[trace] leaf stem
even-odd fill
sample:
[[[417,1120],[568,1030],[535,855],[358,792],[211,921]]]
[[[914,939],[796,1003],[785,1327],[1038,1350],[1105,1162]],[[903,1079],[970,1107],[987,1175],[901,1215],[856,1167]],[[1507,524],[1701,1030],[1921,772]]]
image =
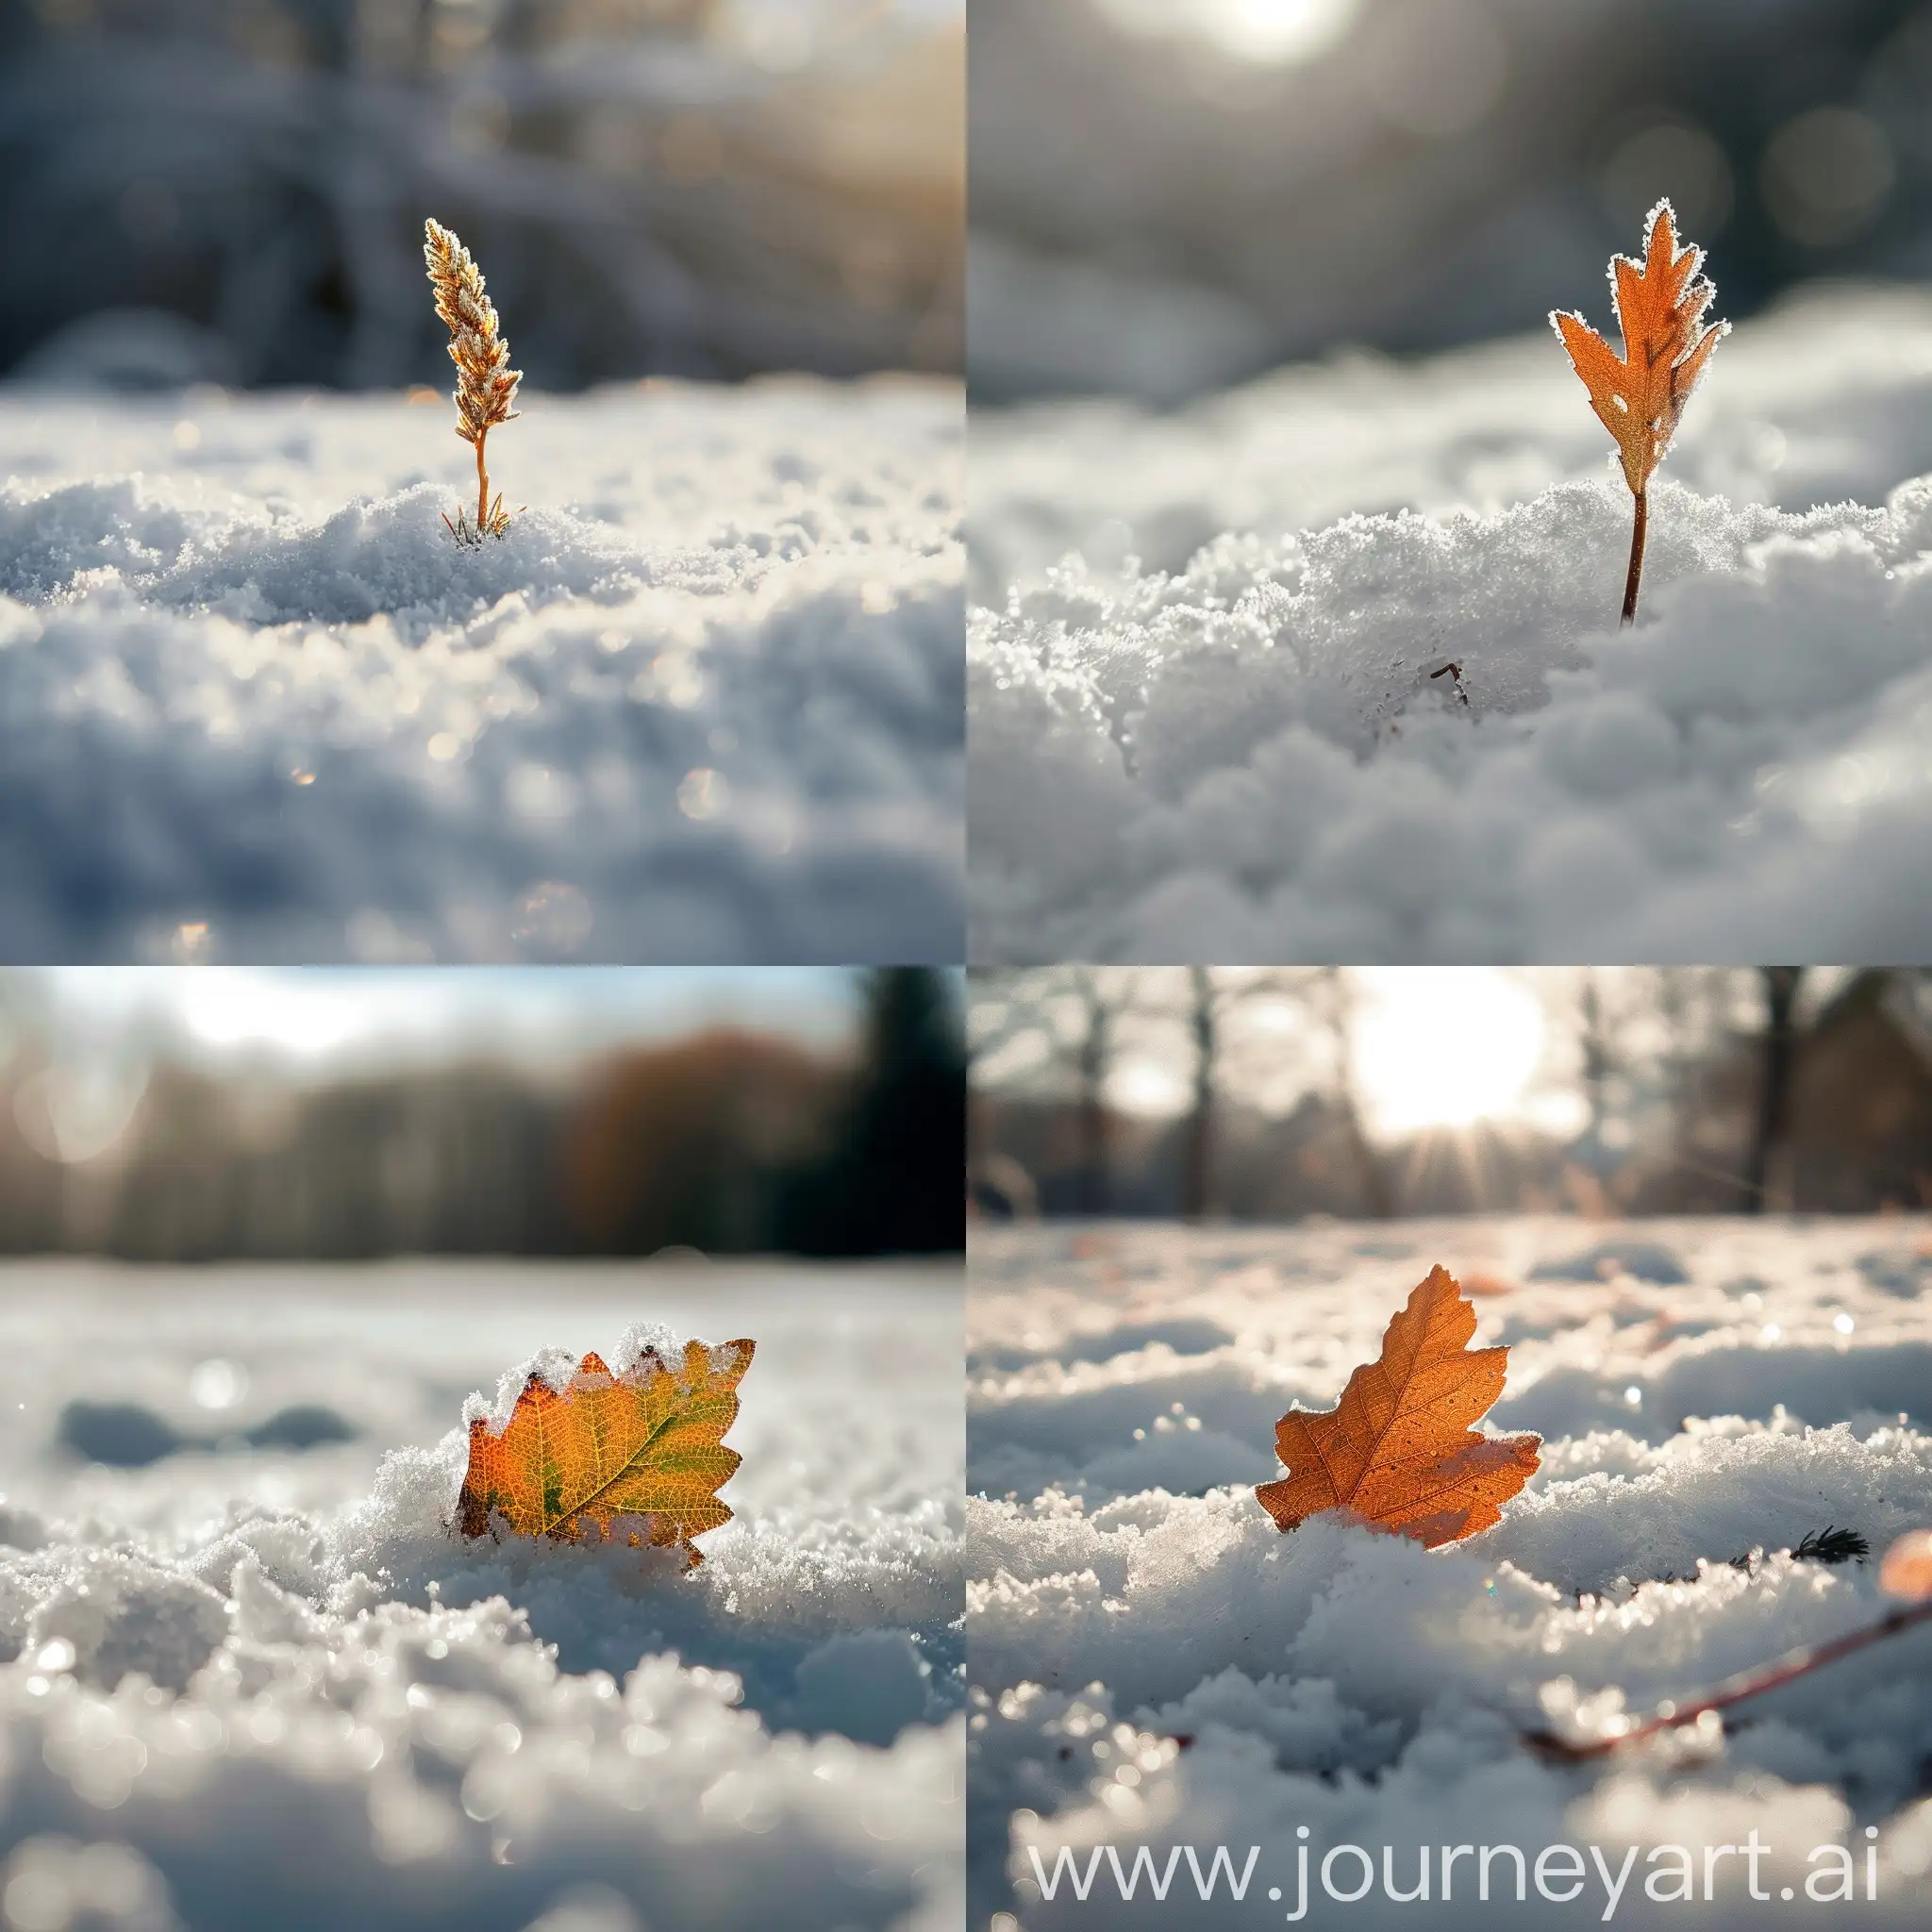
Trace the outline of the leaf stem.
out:
[[[1634,623],[1641,579],[1647,530],[1647,493],[1639,491],[1635,495],[1635,516],[1632,542],[1622,618],[1622,627],[1630,627]],[[478,452],[480,464],[481,450],[479,441]]]
[[[1932,1601],[1894,1609],[1879,1622],[1822,1644],[1794,1648],[1766,1666],[1727,1678],[1703,1698],[1688,1704],[1659,1707],[1657,1713],[1623,1733],[1576,1743],[1544,1730],[1526,1734],[1526,1741],[1541,1751],[1564,1759],[1579,1761],[1605,1756],[1618,1747],[1698,1720],[1704,1713],[1721,1710],[1749,1697],[1766,1692],[1853,1652],[1932,1618]]]
[[[488,427],[478,431],[475,443],[476,466],[479,487],[477,527],[480,536],[489,526],[489,480],[485,466],[484,444]]]

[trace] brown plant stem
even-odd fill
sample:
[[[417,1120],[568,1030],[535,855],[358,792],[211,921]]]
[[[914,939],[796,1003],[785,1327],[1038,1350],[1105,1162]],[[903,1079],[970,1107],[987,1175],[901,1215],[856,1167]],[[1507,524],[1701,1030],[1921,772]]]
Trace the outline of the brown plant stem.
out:
[[[1635,495],[1635,517],[1632,542],[1622,618],[1622,627],[1630,627],[1634,623],[1641,579],[1647,529],[1647,493],[1639,491]]]
[[[1660,1707],[1657,1714],[1619,1735],[1580,1742],[1565,1740],[1547,1730],[1524,1733],[1525,1741],[1543,1754],[1573,1762],[1605,1757],[1619,1747],[1698,1720],[1707,1712],[1721,1710],[1747,1698],[1766,1692],[1839,1658],[1932,1618],[1932,1601],[1896,1609],[1875,1624],[1822,1644],[1795,1648],[1768,1665],[1726,1678],[1706,1696],[1689,1705]]]
[[[485,461],[484,446],[487,433],[486,429],[476,435],[475,444],[475,459],[479,488],[477,527],[479,534],[489,528],[489,483]]]

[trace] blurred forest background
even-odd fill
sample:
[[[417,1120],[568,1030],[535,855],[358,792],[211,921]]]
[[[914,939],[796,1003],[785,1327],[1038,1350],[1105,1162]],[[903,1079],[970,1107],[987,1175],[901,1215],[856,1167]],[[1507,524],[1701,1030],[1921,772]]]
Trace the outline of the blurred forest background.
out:
[[[420,261],[425,215],[452,225],[478,258],[530,388],[554,391],[643,375],[734,378],[764,371],[958,370],[962,339],[963,0],[0,0],[0,375],[137,389],[207,383],[370,389],[450,381]]]
[[[968,1155],[975,1212],[996,1217],[1107,1215],[1283,1220],[1316,1214],[1367,1218],[1464,1212],[1570,1210],[1591,1216],[1774,1211],[1867,1212],[1932,1208],[1932,974],[1923,969],[1238,969],[1071,967],[972,974],[968,1018],[973,1071]]]
[[[1724,315],[1744,317],[1796,282],[1833,277],[1924,279],[1932,270],[1932,4],[1923,0],[973,0],[971,56],[971,387],[982,402],[1087,389],[1173,402],[1273,366],[1352,344],[1407,353],[1534,329],[1553,306],[1602,311],[1607,256],[1636,248],[1645,210],[1668,192],[1690,239],[1710,247]]]
[[[962,1244],[963,1059],[958,975],[919,969],[791,976],[775,969],[705,982],[700,1012],[674,1007],[694,977],[679,974],[654,1006],[650,971],[489,975],[420,970],[400,975],[146,969],[109,975],[76,970],[0,973],[0,1253],[85,1252],[149,1261],[358,1258],[390,1254],[647,1255],[669,1247],[831,1257],[957,1251]],[[366,1024],[353,1011],[362,988],[396,991],[408,1005]],[[801,984],[794,1017],[752,997],[789,978]],[[569,1008],[547,1032],[525,1009],[539,997]],[[188,977],[206,975],[206,998],[185,1015],[176,998]],[[194,1013],[210,1018],[219,1044],[198,1036]]]

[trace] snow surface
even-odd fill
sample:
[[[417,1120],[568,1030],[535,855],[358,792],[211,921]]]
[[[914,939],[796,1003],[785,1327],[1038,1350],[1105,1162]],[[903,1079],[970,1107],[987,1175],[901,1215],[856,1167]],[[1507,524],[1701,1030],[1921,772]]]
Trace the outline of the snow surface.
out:
[[[653,384],[568,397],[535,395],[488,444],[492,483],[519,513],[503,541],[459,549],[441,520],[475,502],[474,461],[446,398],[233,395],[205,388],[161,402],[10,390],[0,402],[0,805],[10,832],[0,869],[0,929],[8,959],[937,961],[960,958],[962,910],[961,413],[957,385],[889,377],[850,387],[786,379],[731,390]]]
[[[1637,1713],[1883,1615],[1875,1561],[1892,1537],[1932,1520],[1932,1219],[1647,1223],[1632,1274],[1578,1222],[1505,1218],[1231,1232],[1160,1225],[974,1231],[969,1266],[968,1579],[970,1924],[1007,1910],[1024,1925],[1271,1924],[1294,1907],[1297,1826],[1314,1848],[1393,1845],[1397,1888],[1414,1888],[1420,1844],[1601,1845],[1614,1871],[1630,1844],[1643,1849],[1614,1922],[1748,1927],[1824,1917],[1885,1927],[1925,1924],[1932,1859],[1932,1629],[1922,1625],[1736,1709],[1725,1729],[1560,1768],[1535,1757],[1517,1733],[1555,1724],[1591,1736],[1623,1706]],[[1284,1538],[1254,1500],[1252,1485],[1277,1475],[1273,1425],[1290,1405],[1328,1407],[1415,1283],[1437,1259],[1481,1286],[1478,1341],[1509,1344],[1509,1384],[1489,1424],[1543,1435],[1542,1468],[1491,1532],[1438,1552],[1322,1516]],[[1104,1863],[1093,1903],[1042,1902],[1027,1857],[1113,1844],[1130,1873],[1136,1848],[1262,1850],[1245,1904],[1203,1905],[1184,1865],[1165,1904],[1124,1905]],[[1507,1862],[1484,1906],[1464,1864],[1454,1898],[1404,1908],[1374,1893],[1345,1908],[1314,1890],[1308,1924],[1599,1924],[1607,1895],[1594,1874],[1574,1905],[1510,1901]],[[1754,1824],[1773,1850],[1763,1880],[1799,1890],[1795,1904],[1753,1907],[1732,1859],[1710,1904],[1653,1904],[1641,1894],[1652,1846],[1742,1842]],[[1856,1847],[1857,1906],[1807,1905],[1805,1854],[1833,1840]],[[1827,1525],[1862,1533],[1874,1559],[1833,1568],[1785,1554]],[[1863,1899],[1865,1827],[1878,1828],[1879,1899]],[[1359,1882],[1345,1854],[1337,1886]]]
[[[19,1262],[0,1271],[0,1341],[11,1367],[0,1424],[0,1892],[9,1927],[465,1928],[579,1932],[841,1925],[954,1932],[959,1923],[962,1732],[959,1305],[958,1268],[660,1264],[634,1268],[424,1263],[374,1267],[141,1271]],[[716,1341],[749,1334],[758,1344],[728,1441],[745,1459],[724,1491],[735,1519],[698,1540],[706,1560],[688,1577],[626,1550],[460,1542],[446,1529],[462,1474],[465,1400],[494,1403],[547,1348],[610,1350],[640,1318]],[[86,1460],[71,1447],[76,1432],[117,1463]]]
[[[1932,292],[1820,293],[1739,329],[1714,359],[1653,495],[1643,603],[1634,633],[1617,630],[1632,508],[1584,392],[1548,332],[1401,367],[1362,357],[1292,370],[1168,417],[1116,404],[1070,403],[974,416],[970,638],[972,951],[975,960],[1739,960],[1785,956],[1904,962],[1932,946]]]

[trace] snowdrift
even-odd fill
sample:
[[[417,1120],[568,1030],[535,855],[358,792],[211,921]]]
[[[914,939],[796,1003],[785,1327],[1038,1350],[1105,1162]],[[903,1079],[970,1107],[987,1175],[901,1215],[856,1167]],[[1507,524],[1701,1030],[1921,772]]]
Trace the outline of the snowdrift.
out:
[[[491,458],[519,513],[504,541],[461,550],[441,524],[475,492],[445,399],[245,398],[195,390],[171,402],[86,402],[15,389],[0,402],[0,802],[14,833],[0,878],[0,927],[11,960],[934,960],[958,958],[962,858],[958,391],[941,383],[785,384],[535,397]]]
[[[0,1689],[11,1771],[0,1795],[6,1897],[23,1884],[112,1925],[559,1928],[616,1932],[668,1925],[957,1927],[962,1723],[958,1433],[933,1422],[958,1406],[957,1274],[942,1271],[559,1270],[412,1265],[372,1270],[172,1272],[164,1283],[95,1269],[12,1267],[4,1330],[30,1399],[1,1418],[10,1483],[0,1528]],[[631,1550],[462,1541],[446,1528],[464,1465],[463,1389],[506,1407],[545,1341],[607,1346],[641,1312],[708,1334],[723,1322],[760,1341],[732,1440],[746,1460],[724,1492],[735,1512],[689,1577]],[[86,1462],[71,1447],[73,1404],[108,1399],[174,1425],[144,1452],[126,1429]],[[337,1423],[308,1450],[256,1445],[298,1400]]]
[[[1131,960],[1737,960],[1785,955],[1906,961],[1932,946],[1932,304],[1918,296],[1823,300],[1740,330],[1716,361],[1654,499],[1644,602],[1635,631],[1617,630],[1631,510],[1579,385],[1547,336],[1394,370],[1364,362],[1292,372],[1167,420],[1095,404],[975,417],[971,704],[974,958],[993,962],[1073,957]]]
[[[1573,1222],[1479,1221],[1226,1234],[1161,1227],[975,1232],[970,1300],[968,1639],[973,1710],[969,1853],[974,1920],[1007,1909],[1029,1929],[1086,1923],[1069,1883],[1043,1901],[1028,1856],[1114,1845],[1130,1872],[1136,1848],[1260,1854],[1245,1903],[1204,1902],[1185,1866],[1164,1902],[1124,1903],[1104,1862],[1105,1924],[1243,1924],[1296,1903],[1296,1846],[1392,1845],[1399,1890],[1414,1888],[1420,1844],[1601,1845],[1613,1865],[1641,1848],[1616,1924],[1756,1924],[1739,1864],[1708,1902],[1656,1904],[1642,1894],[1650,1847],[1743,1841],[1753,1825],[1774,1850],[1764,1879],[1799,1891],[1774,1915],[1806,1924],[1805,1854],[1825,1842],[1854,1847],[1862,1924],[1922,1924],[1932,1836],[1922,1765],[1932,1724],[1932,1629],[1884,1643],[1733,1712],[1725,1736],[1570,1768],[1544,1763],[1518,1737],[1580,1707],[1643,1709],[1882,1615],[1872,1562],[1829,1566],[1788,1554],[1827,1525],[1858,1530],[1874,1549],[1932,1518],[1932,1324],[1924,1296],[1927,1222],[1659,1224],[1680,1280],[1641,1279],[1608,1257],[1585,1279],[1533,1278],[1591,1246]],[[1480,1341],[1510,1344],[1510,1382],[1490,1425],[1543,1432],[1542,1468],[1492,1531],[1441,1552],[1321,1517],[1284,1538],[1255,1501],[1251,1485],[1276,1476],[1272,1424],[1292,1402],[1325,1407],[1434,1260],[1521,1284],[1478,1301]],[[1472,1877],[1423,1914],[1431,1924],[1552,1924],[1546,1898],[1515,1907],[1506,1866],[1487,1905]],[[1374,1926],[1417,1920],[1382,1892],[1342,1908],[1316,1890],[1308,1916]],[[1864,1900],[1865,1846],[1877,1847],[1879,1898]],[[1600,1887],[1572,1907],[1583,1924],[1604,1917]]]

